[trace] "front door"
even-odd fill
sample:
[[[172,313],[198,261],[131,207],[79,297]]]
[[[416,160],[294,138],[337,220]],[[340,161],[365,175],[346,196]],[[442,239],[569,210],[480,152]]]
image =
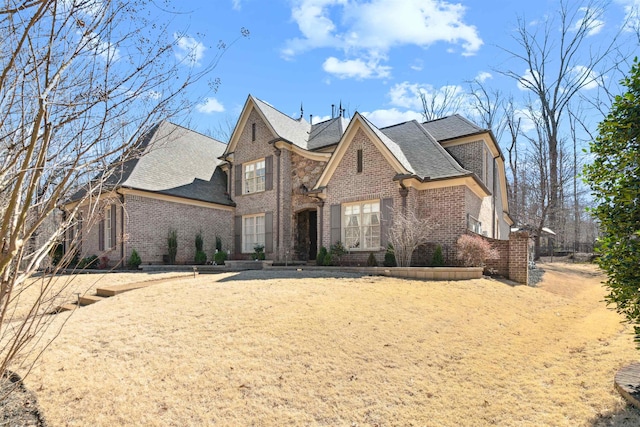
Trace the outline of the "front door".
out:
[[[295,248],[297,259],[305,261],[316,258],[317,252],[317,210],[307,210],[298,213],[296,217],[297,226],[296,227],[296,248]]]

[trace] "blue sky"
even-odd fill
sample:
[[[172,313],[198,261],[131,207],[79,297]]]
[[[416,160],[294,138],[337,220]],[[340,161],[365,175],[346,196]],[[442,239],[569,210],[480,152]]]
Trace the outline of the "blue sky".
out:
[[[331,116],[331,104],[342,104],[349,113],[361,112],[379,127],[420,117],[419,91],[435,97],[445,86],[454,91],[466,91],[470,80],[479,79],[506,94],[511,94],[524,106],[526,92],[513,80],[500,75],[496,69],[509,69],[526,75],[526,66],[511,59],[502,48],[515,49],[514,32],[519,16],[532,28],[551,18],[558,7],[558,1],[466,0],[451,2],[439,0],[249,0],[194,0],[173,6],[182,13],[168,17],[185,47],[190,47],[197,56],[192,66],[196,68],[215,55],[220,38],[227,43],[238,38],[242,26],[250,31],[249,38],[241,38],[227,51],[211,76],[220,78],[221,84],[216,93],[209,92],[206,86],[192,87],[193,95],[203,98],[198,108],[190,113],[190,127],[205,132],[237,117],[249,93],[294,117],[299,117],[301,102],[306,120],[312,114],[315,121]],[[640,0],[612,0],[590,38],[589,47],[597,46],[611,39],[631,9],[640,5]]]

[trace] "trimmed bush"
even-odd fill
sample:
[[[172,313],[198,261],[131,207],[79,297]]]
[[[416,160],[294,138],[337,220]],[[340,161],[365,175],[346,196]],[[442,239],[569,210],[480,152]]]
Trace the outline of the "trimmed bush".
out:
[[[221,250],[217,250],[219,251],[214,254],[214,261],[216,265],[224,265],[227,258],[227,253]]]
[[[393,247],[391,243],[389,243],[387,247],[387,249],[385,253],[383,265],[386,267],[395,267],[398,265],[397,264]]]
[[[326,256],[328,253],[327,249],[323,246],[321,246],[317,254],[316,259],[316,265],[319,266],[324,265],[324,260]]]
[[[169,229],[167,240],[168,250],[168,263],[171,265],[175,265],[177,252],[177,230],[173,229]]]
[[[377,267],[378,265],[377,261],[375,257],[374,253],[370,253],[368,258],[367,261],[367,266],[372,267]]]
[[[137,270],[142,261],[139,255],[135,249],[133,249],[130,256],[128,260],[128,265],[131,269],[135,269]]]
[[[330,266],[334,265],[334,262],[333,257],[331,253],[327,253],[324,258],[323,261],[322,265],[326,266]]]
[[[440,267],[445,265],[442,249],[441,245],[437,245],[434,252],[432,259],[431,266],[436,267]]]
[[[456,243],[457,253],[457,257],[461,262],[463,266],[470,267],[484,267],[486,259],[495,259],[499,258],[499,254],[497,250],[493,249],[488,241],[479,236],[471,235],[461,235]]]
[[[197,265],[202,265],[206,264],[207,260],[207,256],[205,252],[203,251],[196,251],[194,259],[194,263]]]

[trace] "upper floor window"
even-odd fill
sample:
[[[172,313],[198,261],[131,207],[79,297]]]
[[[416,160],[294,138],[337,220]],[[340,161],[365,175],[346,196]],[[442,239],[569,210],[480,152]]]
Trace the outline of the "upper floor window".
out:
[[[251,128],[251,137],[252,141],[255,141],[256,139],[256,123],[252,123]]]
[[[243,164],[244,179],[243,182],[243,194],[248,194],[258,192],[265,191],[265,176],[266,172],[265,165],[265,158],[257,161]]]
[[[343,230],[342,230],[344,246],[349,249],[376,250],[380,249],[380,205],[379,201],[369,201],[350,204],[343,204]]]
[[[357,152],[357,173],[361,173],[363,170],[363,151],[362,149],[358,149]]]

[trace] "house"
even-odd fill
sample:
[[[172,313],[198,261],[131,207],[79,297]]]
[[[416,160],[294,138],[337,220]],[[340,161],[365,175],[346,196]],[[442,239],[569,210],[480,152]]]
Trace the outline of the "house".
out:
[[[227,176],[218,166],[222,162],[217,158],[226,150],[226,144],[164,120],[155,126],[142,137],[133,157],[116,166],[114,173],[102,182],[101,196],[97,204],[95,198],[85,197],[85,191],[80,191],[63,207],[67,212],[78,205],[79,219],[77,228],[68,232],[68,238],[79,236],[80,246],[78,250],[81,257],[93,255],[106,256],[111,266],[127,260],[134,248],[145,264],[162,264],[168,252],[167,238],[170,228],[177,231],[178,244],[177,263],[192,263],[195,255],[195,235],[201,233],[205,243],[204,251],[211,257],[217,237],[221,239],[224,250],[231,250],[233,246],[232,234],[234,203],[226,192]],[[82,218],[91,218],[91,222],[83,222]],[[97,211],[98,215],[90,215],[90,211]]]
[[[508,209],[504,160],[493,134],[458,115],[422,123],[411,121],[379,129],[358,112],[350,120],[341,115],[316,124],[284,114],[265,102],[249,95],[227,145],[164,121],[145,136],[142,145],[144,155],[126,162],[121,172],[108,180],[107,197],[102,199],[97,227],[88,224],[82,236],[82,254],[106,253],[111,260],[125,260],[135,248],[145,263],[162,263],[167,250],[166,238],[169,229],[177,229],[179,242],[178,263],[189,263],[193,261],[195,233],[202,231],[208,252],[217,235],[234,259],[250,259],[256,245],[263,245],[268,260],[314,259],[320,246],[329,247],[339,241],[348,249],[345,261],[363,264],[372,252],[381,263],[387,244],[387,227],[391,224],[394,212],[411,210],[434,225],[432,240],[424,251],[416,255],[415,264],[427,265],[434,245],[441,245],[449,257],[453,257],[457,238],[470,231],[498,241],[508,241],[512,223]]]
[[[364,262],[371,252],[381,262],[387,245],[386,230],[396,209],[413,210],[423,219],[434,222],[433,242],[452,251],[457,237],[469,231],[495,239],[507,240],[513,222],[509,216],[503,156],[491,131],[480,128],[458,115],[423,123],[411,121],[379,129],[358,112],[349,121],[343,115],[312,125],[302,117],[294,120],[263,101],[249,95],[226,150],[221,157],[221,168],[229,175],[228,190],[234,200],[234,252],[236,258],[248,258],[256,244],[264,245],[267,258],[276,259],[293,258],[313,259],[320,246],[328,247],[339,241],[347,248],[349,262]]]

